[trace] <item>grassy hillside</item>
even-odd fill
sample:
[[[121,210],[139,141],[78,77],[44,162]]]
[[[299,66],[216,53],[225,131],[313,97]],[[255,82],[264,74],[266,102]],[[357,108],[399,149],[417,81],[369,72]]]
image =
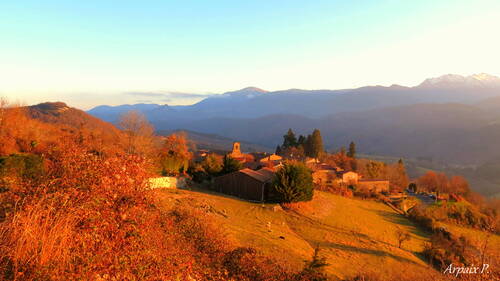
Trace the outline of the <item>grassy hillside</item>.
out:
[[[285,210],[274,204],[256,204],[217,194],[195,191],[173,190],[175,191],[158,191],[158,195],[165,208],[172,208],[178,205],[186,204],[200,208],[212,213],[227,235],[241,245],[253,247],[288,263],[290,267],[301,268],[304,261],[310,259],[316,246],[320,247],[322,256],[326,257],[329,264],[326,268],[327,273],[341,278],[354,276],[359,272],[375,271],[385,276],[397,276],[403,274],[424,277],[428,277],[438,273],[427,265],[417,253],[422,251],[424,242],[430,235],[382,203],[346,198],[323,192],[316,192],[313,201],[301,204],[291,209]],[[402,250],[398,248],[395,234],[398,227],[411,233],[411,240],[403,244]]]

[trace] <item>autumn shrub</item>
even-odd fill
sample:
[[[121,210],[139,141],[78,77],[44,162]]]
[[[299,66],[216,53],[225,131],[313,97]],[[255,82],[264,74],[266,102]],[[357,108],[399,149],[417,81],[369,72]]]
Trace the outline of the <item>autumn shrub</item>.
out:
[[[307,213],[309,213],[313,211],[314,209],[309,202],[293,202],[291,203],[281,203],[282,208],[286,210],[290,210],[298,212]]]
[[[354,196],[364,199],[367,199],[376,198],[377,194],[377,193],[365,188],[361,188],[361,189],[356,188],[353,193]]]
[[[210,180],[210,176],[205,170],[201,164],[197,163],[190,163],[189,167],[187,171],[188,174],[194,182],[198,183],[202,183],[206,181]]]
[[[494,218],[486,215],[482,213],[474,206],[465,202],[461,202],[457,203],[447,203],[429,206],[428,208],[421,205],[412,209],[409,213],[411,219],[413,219],[428,229],[432,229],[432,225],[436,222],[442,222],[451,223],[459,225],[471,227],[483,230],[493,230]]]
[[[25,154],[15,154],[0,157],[0,223],[6,217],[8,213],[12,212],[15,207],[16,197],[19,193],[23,191],[23,184],[35,184],[41,180],[44,174],[44,165],[42,157],[37,155],[24,153]]]
[[[104,276],[111,276],[118,280],[153,279],[160,279],[166,276],[183,278],[189,275],[195,276],[192,266],[195,262],[195,256],[189,249],[190,240],[184,241],[183,235],[175,226],[174,217],[163,213],[155,205],[146,188],[148,175],[145,168],[147,164],[144,160],[136,156],[123,156],[103,159],[76,146],[68,146],[52,150],[48,156],[50,163],[50,173],[46,181],[36,187],[26,185],[23,191],[16,195],[17,211],[6,217],[0,226],[0,249],[2,272],[5,278],[64,280],[81,279],[97,279]],[[34,189],[32,195],[26,191]]]
[[[127,159],[102,159],[76,147],[66,147],[51,152],[49,156],[51,163],[50,175],[46,181],[36,186],[25,185],[23,190],[17,194],[18,198],[17,203],[18,209],[1,224],[2,244],[2,257],[7,258],[12,265],[14,276],[22,275],[31,277],[49,275],[59,276],[63,271],[66,275],[87,272],[98,272],[107,270],[111,265],[117,265],[115,260],[117,254],[129,247],[136,247],[137,240],[130,239],[147,216],[147,202],[143,190],[146,177],[142,172],[142,160],[131,157]],[[123,265],[128,262],[119,261]]]
[[[233,158],[229,155],[224,155],[222,162],[222,167],[219,173],[219,175],[223,175],[231,173],[239,170],[243,168],[241,162],[236,159]]]
[[[47,153],[48,173],[42,182],[32,185],[25,183],[17,190],[11,190],[1,193],[9,196],[16,206],[15,211],[7,214],[0,226],[0,279],[11,280],[185,280],[192,278],[198,280],[288,280],[295,275],[272,260],[252,251],[239,254],[233,245],[223,234],[208,215],[189,207],[166,210],[159,208],[152,191],[148,190],[148,162],[138,156],[124,155],[104,158],[72,143],[58,147]],[[232,257],[239,257],[231,261]]]
[[[448,232],[444,229],[440,229],[439,231],[435,231],[431,237],[430,242],[426,244],[423,253],[430,263],[440,270],[444,269],[450,264],[467,266],[471,264],[472,261],[470,252],[475,250],[468,240],[463,236],[457,237]]]
[[[328,280],[327,275],[323,271],[324,267],[330,265],[326,262],[326,258],[319,255],[320,249],[318,245],[314,251],[311,261],[306,261],[303,269],[300,273],[295,276],[295,280],[301,280],[320,281],[324,281]]]
[[[223,260],[223,264],[224,272],[226,272],[227,276],[230,280],[257,280],[255,281],[264,280],[292,280],[294,273],[285,270],[272,259],[259,254],[255,249],[246,247],[239,247],[226,253]]]
[[[323,191],[335,194],[341,196],[349,198],[353,198],[353,191],[349,187],[341,186],[337,184],[331,185],[325,185],[319,184],[315,186],[315,190]]]
[[[206,173],[211,176],[215,176],[219,175],[223,168],[223,157],[219,155],[212,153],[210,153],[205,157],[201,163],[202,166]]]
[[[44,172],[43,160],[41,156],[33,154],[26,154],[12,154],[8,156],[4,156],[0,157],[0,177],[12,176],[16,176],[24,179],[31,180],[38,178],[42,176]]]
[[[426,211],[426,207],[422,205],[419,204],[409,210],[408,214],[408,218],[417,223],[422,227],[428,231],[432,232],[437,226],[437,224],[436,220],[428,215]]]

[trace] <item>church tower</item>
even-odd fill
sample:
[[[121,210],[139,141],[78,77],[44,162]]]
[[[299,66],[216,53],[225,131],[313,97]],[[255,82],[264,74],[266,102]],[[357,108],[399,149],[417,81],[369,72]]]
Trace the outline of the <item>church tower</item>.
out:
[[[243,156],[242,155],[240,147],[240,143],[238,142],[234,142],[233,144],[233,148],[231,153],[231,157],[235,158]]]

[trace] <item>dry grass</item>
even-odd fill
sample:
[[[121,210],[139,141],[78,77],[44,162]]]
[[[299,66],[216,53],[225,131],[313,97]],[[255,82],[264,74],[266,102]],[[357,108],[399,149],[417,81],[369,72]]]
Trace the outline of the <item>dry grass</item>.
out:
[[[430,236],[408,220],[385,205],[374,201],[350,199],[323,192],[316,192],[313,201],[283,205],[283,211],[271,204],[255,204],[229,197],[201,192],[178,191],[159,191],[158,196],[163,200],[164,208],[171,208],[188,204],[214,214],[220,227],[240,245],[253,247],[267,255],[271,255],[295,269],[302,268],[304,260],[310,259],[316,246],[320,246],[322,255],[326,257],[329,264],[325,269],[332,277],[347,278],[372,269],[390,279],[384,280],[397,280],[400,275],[420,277],[424,280],[441,275],[417,255],[423,250],[423,244]],[[411,233],[411,239],[403,244],[403,249],[398,249],[396,233],[399,228]]]
[[[313,210],[312,206],[311,206],[310,202],[305,202],[301,201],[303,202],[286,203],[282,203],[281,206],[283,209],[298,212],[312,212]]]
[[[35,205],[16,213],[13,218],[10,224],[2,224],[0,229],[1,245],[9,248],[9,259],[19,261],[26,261],[26,263],[35,263],[44,266],[57,262],[64,266],[67,265],[70,259],[70,251],[73,247],[74,237],[74,228],[79,219],[76,216],[67,214],[56,210],[46,202],[40,199]],[[22,263],[18,267],[25,267]],[[18,271],[18,268],[13,269]]]
[[[163,204],[162,208],[169,209],[187,205],[213,215],[215,222],[224,233],[239,246],[252,247],[267,255],[275,257],[280,263],[285,264],[295,270],[302,268],[304,261],[310,259],[317,245],[321,248],[321,253],[327,260],[326,272],[334,279],[387,281],[394,280],[453,280],[450,276],[444,275],[430,266],[421,254],[431,234],[422,229],[384,204],[369,200],[350,199],[324,192],[316,192],[313,201],[288,204],[283,204],[281,209],[274,204],[255,204],[224,195],[202,191],[195,192],[180,190],[157,191],[156,195]],[[476,230],[449,226],[451,231],[466,235],[477,246],[481,246],[487,233]],[[402,230],[410,234],[410,240],[403,243],[402,250],[398,248],[397,230]],[[489,246],[490,252],[500,248],[500,238],[491,236]],[[492,276],[473,276],[474,280]],[[497,261],[499,256],[493,256]]]

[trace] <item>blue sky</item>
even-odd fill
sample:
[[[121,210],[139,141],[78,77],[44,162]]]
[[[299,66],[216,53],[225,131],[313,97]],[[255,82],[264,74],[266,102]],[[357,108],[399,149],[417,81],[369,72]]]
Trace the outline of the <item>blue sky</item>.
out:
[[[393,83],[412,86],[426,78],[451,73],[466,75],[482,72],[500,76],[500,41],[498,34],[500,27],[500,1],[463,1],[459,0],[427,1],[281,1],[122,1],[100,0],[72,1],[0,1],[0,95],[30,104],[48,100],[62,100],[73,106],[86,109],[99,104],[117,104],[141,102],[156,102],[174,104],[190,104],[212,93],[220,93],[250,86],[271,90],[294,88],[313,89],[334,89]]]

